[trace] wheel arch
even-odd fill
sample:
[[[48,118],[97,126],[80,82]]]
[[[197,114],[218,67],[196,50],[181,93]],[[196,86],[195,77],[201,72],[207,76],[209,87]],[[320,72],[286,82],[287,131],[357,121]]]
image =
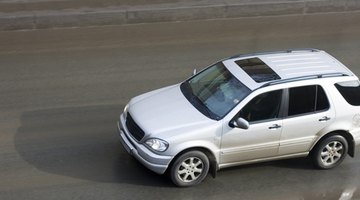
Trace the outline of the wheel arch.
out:
[[[311,148],[310,152],[312,152],[318,144],[327,138],[334,135],[339,135],[345,138],[348,144],[348,152],[347,152],[349,156],[354,157],[355,155],[355,142],[353,137],[352,134],[345,130],[335,130],[330,132],[326,134],[325,134],[318,139]]]

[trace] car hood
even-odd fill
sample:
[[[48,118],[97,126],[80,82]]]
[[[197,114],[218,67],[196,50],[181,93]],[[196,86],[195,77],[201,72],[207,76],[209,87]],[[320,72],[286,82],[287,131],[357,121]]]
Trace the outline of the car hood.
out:
[[[180,84],[153,91],[139,96],[130,101],[128,110],[134,120],[143,130],[147,136],[163,135],[168,137],[173,134],[177,134],[181,132],[187,132],[188,130],[192,130],[203,127],[205,125],[214,123],[214,121],[208,118],[201,113],[185,98],[180,89]]]

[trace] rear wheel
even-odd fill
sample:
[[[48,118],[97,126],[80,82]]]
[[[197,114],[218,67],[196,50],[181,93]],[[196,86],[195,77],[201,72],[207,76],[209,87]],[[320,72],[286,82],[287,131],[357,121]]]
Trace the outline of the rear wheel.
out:
[[[173,183],[178,186],[182,187],[186,187],[196,185],[203,181],[207,175],[209,170],[209,160],[207,156],[203,152],[199,151],[189,151],[179,156],[174,162],[171,168],[170,173],[170,177]]]
[[[335,135],[327,138],[320,142],[316,147],[313,152],[313,159],[315,166],[316,166],[321,169],[329,169],[333,168],[337,166],[343,161],[346,156],[348,152],[348,144],[345,138],[339,135]]]

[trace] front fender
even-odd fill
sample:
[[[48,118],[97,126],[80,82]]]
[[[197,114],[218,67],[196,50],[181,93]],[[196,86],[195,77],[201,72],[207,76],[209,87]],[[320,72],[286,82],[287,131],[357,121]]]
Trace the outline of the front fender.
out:
[[[190,141],[177,145],[176,148],[172,149],[172,152],[176,152],[176,155],[175,153],[174,158],[189,150],[194,149],[203,150],[208,151],[204,153],[211,153],[211,156],[215,159],[217,166],[219,162],[219,160],[220,150],[217,144],[210,142],[203,141],[199,140],[193,140],[195,141]]]

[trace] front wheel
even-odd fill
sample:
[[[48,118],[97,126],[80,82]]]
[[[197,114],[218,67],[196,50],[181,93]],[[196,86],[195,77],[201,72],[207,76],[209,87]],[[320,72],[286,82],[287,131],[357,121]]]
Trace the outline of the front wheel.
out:
[[[199,151],[189,151],[179,156],[174,162],[171,167],[170,172],[170,177],[173,183],[178,186],[183,187],[187,187],[191,186],[196,185],[203,181],[207,174],[209,170],[209,160],[207,156],[203,152]]]
[[[313,152],[313,159],[315,166],[316,166],[321,169],[329,169],[333,168],[337,166],[343,161],[346,156],[348,152],[348,144],[345,138],[339,135],[335,135],[327,138],[320,142],[316,147]]]

